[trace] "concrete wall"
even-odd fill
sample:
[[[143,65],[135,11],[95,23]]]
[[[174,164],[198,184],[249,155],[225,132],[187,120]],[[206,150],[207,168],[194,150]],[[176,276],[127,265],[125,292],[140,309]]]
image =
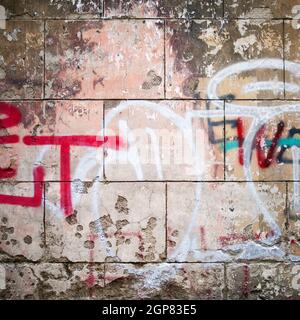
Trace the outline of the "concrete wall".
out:
[[[0,295],[1,299],[128,298],[260,299],[298,299],[300,295],[300,102],[300,2],[295,0],[273,0],[261,1],[211,0],[116,0],[22,1],[0,0],[0,6],[0,242]]]

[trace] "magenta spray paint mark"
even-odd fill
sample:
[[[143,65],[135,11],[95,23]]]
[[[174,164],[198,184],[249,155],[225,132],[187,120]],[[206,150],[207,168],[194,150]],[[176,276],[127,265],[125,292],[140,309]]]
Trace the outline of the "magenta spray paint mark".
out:
[[[249,295],[250,291],[249,287],[250,275],[250,271],[248,265],[244,265],[246,266],[243,266],[243,277],[242,290],[243,296],[247,298]]]
[[[205,228],[202,226],[201,225],[199,230],[200,232],[200,237],[201,249],[205,251],[207,250],[206,237]]]

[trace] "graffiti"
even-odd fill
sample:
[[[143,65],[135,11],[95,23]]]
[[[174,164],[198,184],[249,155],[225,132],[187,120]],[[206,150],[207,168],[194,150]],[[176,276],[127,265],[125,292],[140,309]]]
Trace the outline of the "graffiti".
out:
[[[248,236],[244,234],[240,234],[234,233],[233,234],[229,234],[224,236],[219,237],[219,241],[222,247],[224,247],[235,242],[236,241],[243,241],[241,242],[252,240],[251,237]],[[254,239],[256,240],[260,240],[266,238],[274,236],[274,232],[271,230],[270,232],[266,232],[266,234],[262,234],[262,232],[257,233],[254,235]]]
[[[91,147],[99,148],[105,144],[108,148],[114,148],[118,150],[120,147],[120,141],[119,137],[107,136],[103,137],[97,136],[72,136],[24,136],[22,142],[28,146],[47,146],[54,145],[60,147],[60,179],[61,207],[64,211],[64,215],[67,217],[73,214],[73,209],[71,195],[71,191],[70,154],[70,150],[71,146]],[[5,195],[0,195],[0,203],[6,204],[28,206],[35,207],[40,206],[42,198],[44,175],[44,168],[39,166],[33,169],[34,183],[34,197],[20,197]],[[21,121],[21,114],[17,107],[13,106],[12,104],[0,103],[0,114],[4,114],[8,117],[0,120],[0,128],[4,129],[18,125]],[[17,172],[16,168],[8,168],[6,169],[0,168],[0,179],[14,177]],[[16,143],[20,141],[18,135],[9,135],[1,137],[0,144]]]
[[[270,156],[275,154],[275,148],[279,146],[279,150],[276,157],[276,162],[279,164],[295,164],[295,159],[285,158],[284,153],[289,149],[300,146],[300,138],[294,138],[294,136],[300,134],[300,129],[294,128],[294,127],[288,130],[288,134],[286,138],[276,138],[276,134],[273,140],[265,139],[263,138],[263,134],[264,128],[262,128],[257,134],[255,139],[257,147],[258,154],[258,158],[261,159],[259,149],[262,153],[266,147],[271,148]],[[244,142],[243,133],[243,121],[241,118],[237,118],[237,119],[232,126],[233,127],[237,128],[237,141],[226,141],[224,150],[228,152],[238,148],[239,158],[239,163],[243,166],[243,140]],[[284,123],[282,120],[278,125],[277,134],[281,135],[283,131],[284,127]],[[262,160],[258,163],[261,168],[269,167],[272,162],[273,157],[266,157],[270,159],[267,166],[261,165]],[[252,148],[253,151],[253,145]]]
[[[25,136],[23,139],[24,144],[29,145],[55,145],[60,146],[60,172],[61,190],[60,188],[61,196],[61,206],[64,210],[65,217],[72,215],[73,211],[71,196],[71,187],[70,183],[64,183],[71,181],[70,170],[70,147],[73,146],[98,147],[102,147],[105,143],[109,147],[119,149],[120,144],[119,137],[104,137],[103,140],[98,136],[34,136]]]
[[[0,129],[6,129],[15,126],[19,124],[21,120],[21,114],[19,110],[14,106],[11,104],[4,103],[0,103],[0,113],[6,115],[6,118],[2,119],[0,119]],[[1,136],[0,139],[0,144],[7,144],[18,143],[20,138],[16,135],[8,135],[6,136]],[[0,168],[0,179],[14,177],[16,174],[16,168],[5,168],[7,169]]]
[[[269,231],[257,234],[253,237],[225,235],[219,241],[225,246],[239,252],[237,258],[245,257],[249,258],[257,256],[258,251],[264,256],[275,255],[282,258],[285,254],[276,244],[281,234],[280,227],[275,221],[272,213],[267,208],[257,191],[252,177],[251,166],[252,153],[255,148],[259,167],[263,169],[269,168],[276,164],[274,160],[276,156],[277,148],[294,148],[299,146],[299,140],[295,138],[291,141],[291,137],[283,138],[285,126],[283,121],[278,122],[275,133],[271,139],[265,139],[264,134],[266,130],[268,121],[277,116],[282,116],[286,113],[295,113],[300,111],[300,105],[296,103],[284,104],[276,106],[268,106],[238,105],[236,101],[232,101],[233,95],[228,95],[229,101],[226,101],[226,117],[236,117],[236,120],[215,121],[214,119],[224,117],[222,100],[217,93],[217,87],[225,79],[231,75],[251,70],[262,69],[282,69],[282,61],[275,59],[262,59],[239,63],[228,67],[218,72],[211,80],[208,85],[208,92],[209,104],[217,108],[215,109],[207,107],[206,110],[190,110],[183,116],[178,115],[166,105],[158,104],[149,101],[137,102],[132,101],[122,102],[114,109],[109,112],[106,118],[107,127],[117,118],[119,113],[129,108],[140,107],[157,113],[171,122],[183,133],[186,145],[190,146],[195,158],[195,171],[199,181],[203,181],[204,153],[205,149],[198,150],[196,146],[191,125],[192,119],[202,118],[207,120],[208,126],[209,141],[213,144],[218,144],[222,147],[223,140],[216,137],[212,128],[228,124],[237,131],[236,141],[226,141],[225,148],[226,153],[238,147],[239,163],[243,166],[245,177],[249,191],[258,208],[269,227]],[[193,251],[197,260],[206,261],[209,256],[209,261],[226,261],[231,259],[229,254],[222,250],[213,251],[207,250],[204,239],[205,231],[203,227],[199,227],[200,233],[193,232],[198,217],[202,215],[201,204],[202,184],[197,182],[195,192],[195,205],[190,214],[189,222],[185,229],[183,238],[180,243],[175,246],[171,240],[174,249],[169,257],[169,260],[186,261],[187,253]],[[133,144],[128,147],[129,161],[133,166],[138,180],[144,180],[142,165],[135,145]],[[283,88],[285,84],[272,81],[265,81],[251,86],[247,85],[244,91],[257,90],[272,90],[276,88]],[[300,74],[300,65],[286,60],[286,70],[295,74]],[[131,135],[135,132],[120,120],[125,135]],[[157,174],[160,180],[164,179],[161,163],[157,161]],[[295,183],[294,200],[294,206],[297,207],[299,189]],[[244,116],[252,119],[250,126],[246,131],[243,121]],[[295,90],[295,85],[287,84],[285,88],[289,90]],[[238,241],[241,245],[233,245],[231,239]],[[294,159],[289,163],[296,167]],[[200,242],[200,249],[194,246]],[[194,239],[198,236],[199,240]],[[107,162],[112,159],[108,158]]]
[[[256,146],[258,165],[262,168],[268,168],[274,160],[274,156],[275,150],[278,145],[279,140],[283,132],[284,126],[284,122],[280,121],[277,127],[277,130],[273,139],[266,142],[264,136],[265,126],[262,126],[258,131],[255,137],[255,148]],[[242,166],[244,163],[244,153],[243,149],[244,137],[244,126],[243,121],[239,116],[236,121],[237,134],[238,142],[238,152],[239,162]],[[265,157],[265,146],[270,147]],[[283,146],[286,150],[287,146]]]
[[[297,102],[272,106],[239,105],[232,94],[218,97],[218,85],[232,75],[258,69],[282,69],[282,61],[275,59],[263,59],[238,63],[219,71],[210,81],[207,88],[209,102],[206,109],[202,110],[197,109],[189,110],[183,114],[179,114],[166,104],[147,101],[122,101],[105,115],[105,134],[98,136],[25,136],[21,139],[17,136],[1,136],[0,144],[17,143],[21,140],[27,147],[34,146],[58,146],[60,150],[60,207],[48,200],[44,202],[47,207],[63,216],[70,216],[81,199],[71,191],[70,148],[74,146],[101,148],[105,146],[110,150],[104,161],[107,166],[118,158],[125,157],[139,182],[145,179],[144,167],[136,142],[136,132],[125,119],[119,119],[119,114],[133,108],[140,108],[145,111],[151,111],[173,125],[182,135],[186,147],[191,153],[194,161],[193,166],[196,181],[194,193],[195,201],[180,242],[173,245],[172,252],[168,258],[172,261],[186,261],[188,252],[193,252],[195,259],[201,261],[230,261],[232,257],[230,250],[235,252],[235,259],[250,259],[257,256],[282,258],[285,254],[277,243],[282,234],[281,229],[257,191],[252,177],[251,164],[253,150],[255,150],[260,169],[272,168],[275,163],[274,159],[294,167],[294,180],[298,180],[299,172],[299,158],[298,149],[300,142],[295,136],[300,132],[295,128],[289,129],[287,138],[282,136],[287,127],[283,121],[279,121],[273,137],[265,139],[265,134],[269,121],[278,116],[282,116],[287,113],[296,113],[300,111],[300,106]],[[195,140],[193,121],[198,119],[207,122],[209,140],[211,144],[218,145],[227,152],[237,149],[238,162],[242,166],[249,193],[268,227],[269,231],[257,234],[253,237],[248,237],[243,234],[227,234],[218,239],[221,246],[216,250],[209,250],[208,232],[200,222],[206,219],[203,213],[203,185],[200,181],[204,181],[206,154],[209,147],[204,145],[199,146]],[[43,167],[35,167],[33,171],[35,188],[33,197],[20,197],[0,195],[0,202],[15,205],[36,206],[41,205],[44,176]],[[97,150],[86,152],[75,169],[75,175],[84,181],[89,170],[96,168],[101,176],[104,162],[97,157]],[[146,127],[141,130],[149,139],[158,180],[164,180],[165,176],[157,132],[154,128]],[[1,128],[18,125],[22,119],[16,108],[3,102],[0,106],[0,113],[8,116],[0,121]],[[93,236],[93,241],[97,239],[108,255],[113,257],[117,255],[114,249],[107,246],[107,240],[113,235],[104,232],[103,227],[99,222]],[[100,220],[101,215],[99,190],[94,184],[90,189],[93,196],[91,205],[92,221]],[[244,87],[245,92],[256,90],[271,90],[284,87],[283,82],[265,81]],[[227,124],[236,131],[236,141],[224,141],[215,134],[214,129]],[[286,60],[285,67],[287,71],[300,74],[300,65]],[[2,169],[0,178],[11,178],[15,176],[18,168]],[[126,236],[139,238],[139,246],[143,246],[144,240],[137,231],[126,231]],[[299,207],[299,186],[295,181],[294,188],[294,207]],[[111,126],[116,121],[118,125],[118,135],[111,135]],[[293,159],[285,159],[284,154],[289,147],[292,151]],[[246,130],[244,121],[245,117],[252,121]],[[295,90],[294,84],[287,84],[286,90]],[[95,280],[91,271],[89,283]],[[94,258],[92,248],[90,259],[93,264]],[[224,100],[226,100],[226,113],[224,118]]]
[[[294,138],[295,135],[300,134],[300,129],[294,128],[294,127],[290,129],[288,133],[288,137],[285,139],[280,140],[279,138],[278,145],[280,145],[280,150],[278,153],[277,159],[278,163],[291,164],[295,163],[295,159],[289,159],[284,157],[284,153],[290,148],[294,146],[294,147],[299,146],[300,139],[298,139]]]
[[[243,121],[239,116],[236,121],[237,134],[238,140],[238,152],[239,162],[242,166],[244,163],[244,154],[243,150],[244,136],[244,126]]]
[[[264,126],[259,129],[256,136],[256,147],[257,153],[258,163],[261,168],[266,168],[270,166],[273,160],[274,153],[279,139],[281,137],[284,127],[284,123],[281,121],[278,125],[277,130],[267,153],[267,154],[266,158],[264,154],[265,152],[263,146],[263,142]]]
[[[43,187],[42,183],[44,178],[44,171],[43,167],[39,166],[39,167],[34,168],[33,172],[34,180],[34,193],[33,197],[14,196],[1,194],[0,197],[0,203],[4,204],[17,205],[31,207],[38,207],[41,205],[43,193]]]

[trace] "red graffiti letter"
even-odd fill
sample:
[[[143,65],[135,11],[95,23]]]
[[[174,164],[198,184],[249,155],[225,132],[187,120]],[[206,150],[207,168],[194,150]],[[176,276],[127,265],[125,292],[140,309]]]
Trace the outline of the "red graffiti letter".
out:
[[[237,123],[236,124],[237,128],[238,146],[238,154],[239,162],[242,166],[244,163],[244,154],[243,150],[244,136],[244,127],[242,118],[238,117],[237,119]]]
[[[3,114],[7,116],[6,118],[2,119],[0,119],[0,130],[3,129],[15,126],[19,124],[21,120],[21,114],[18,108],[15,106],[11,104],[1,102],[0,105],[0,114]],[[10,178],[16,175],[16,168],[0,168],[0,179]],[[0,136],[0,144],[6,144],[15,143],[19,142],[19,137],[16,135],[10,135],[6,136]]]
[[[262,144],[263,135],[265,130],[265,126],[261,127],[256,136],[256,148],[258,163],[261,168],[266,168],[270,166],[273,160],[275,149],[284,129],[284,122],[280,121],[277,126],[277,130],[271,144],[266,157],[265,156],[264,150]]]
[[[106,136],[101,140],[99,136],[26,136],[23,138],[23,142],[28,145],[60,145],[60,177],[61,185],[60,183],[61,199],[61,207],[63,210],[66,217],[67,217],[73,214],[73,211],[71,195],[71,188],[70,181],[71,183],[70,166],[70,146],[76,146],[99,147],[103,145],[104,143],[108,144],[108,147],[118,149],[120,144],[119,137],[108,137]]]
[[[41,205],[43,190],[44,172],[43,167],[40,166],[35,168],[33,172],[34,178],[34,195],[31,197],[17,196],[5,195],[1,194],[0,197],[0,203],[3,204],[17,205],[31,207],[38,207]]]

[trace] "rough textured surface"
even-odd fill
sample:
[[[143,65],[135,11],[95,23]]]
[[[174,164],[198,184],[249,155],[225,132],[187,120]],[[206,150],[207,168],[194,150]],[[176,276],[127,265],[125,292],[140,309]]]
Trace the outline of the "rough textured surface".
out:
[[[224,267],[220,264],[182,264],[162,263],[158,265],[148,264],[141,265],[121,264],[112,264],[106,265],[105,271],[105,292],[110,299],[119,299],[123,297],[127,299],[133,299],[138,297],[145,299],[222,299],[224,287]]]
[[[299,265],[284,263],[276,264],[257,263],[255,264],[243,264],[229,265],[226,267],[227,271],[228,291],[228,299],[286,299],[300,299],[299,290]]]
[[[300,30],[300,25],[298,26],[299,22],[297,23],[294,21],[285,20],[284,23],[285,32],[284,36],[285,46],[284,55],[285,59],[299,63],[300,61],[299,49],[300,45],[299,38]],[[286,82],[293,83],[299,85],[300,83],[299,74],[292,72],[288,70],[285,70],[285,76]],[[299,99],[300,97],[299,91],[297,92],[286,92],[286,98],[291,99]],[[300,6],[298,11],[300,13]]]
[[[280,239],[270,247],[265,246],[264,242],[269,240],[275,232],[273,222],[266,220],[263,209],[273,213],[274,222],[284,234],[286,221],[285,212],[285,183],[254,183],[255,192],[264,204],[263,208],[251,200],[250,183],[210,183],[179,183],[168,184],[168,256],[170,260],[179,261],[219,261],[268,259],[283,260],[286,253],[281,249],[285,247],[284,239]],[[198,192],[202,192],[200,199],[196,196]],[[195,207],[198,198],[200,204]],[[193,214],[196,210],[197,215]]]
[[[154,102],[146,101],[105,101],[105,126],[106,134],[113,132],[122,137],[126,137],[126,130],[121,124],[126,122],[127,130],[130,130],[130,137],[135,143],[117,151],[113,149],[107,149],[105,153],[105,177],[109,180],[118,181],[123,180],[127,181],[139,179],[150,180],[197,180],[198,175],[203,173],[203,180],[223,180],[224,174],[224,149],[211,140],[212,134],[206,119],[196,116],[191,119],[191,133],[196,139],[195,146],[197,154],[202,153],[204,157],[203,162],[203,167],[196,171],[197,157],[194,153],[193,147],[190,143],[190,137],[185,132],[185,121],[189,121],[188,116],[189,112],[193,113],[201,110],[205,112],[209,105],[209,101],[166,101]],[[223,141],[224,137],[223,126],[222,124],[213,132],[214,138]],[[210,106],[211,110],[218,110],[219,114],[214,120],[222,123],[223,118],[223,110],[219,107]],[[135,168],[134,161],[138,158],[140,165],[140,169]],[[141,122],[145,126],[148,130],[141,129]],[[120,108],[123,103],[126,109]],[[156,148],[159,141],[160,149]],[[130,158],[130,162],[123,160]],[[157,170],[158,165],[161,169]]]
[[[49,98],[139,98],[145,97],[150,98],[163,98],[163,38],[162,21],[123,21],[113,20],[111,21],[92,21],[86,22],[78,21],[51,21],[46,23],[46,74],[45,95]],[[126,58],[131,57],[132,61]]]
[[[236,18],[261,18],[265,19],[278,18],[291,18],[295,16],[295,13],[299,13],[299,9],[293,7],[299,5],[298,0],[267,0],[263,1],[263,3],[259,0],[248,0],[244,1],[234,0],[224,0],[225,17]]]
[[[0,214],[0,261],[4,260],[13,261],[16,259],[36,261],[40,260],[43,254],[45,246],[44,237],[43,212],[43,206],[35,208],[27,208],[2,204]],[[2,194],[13,194],[21,196],[26,196],[33,193],[33,183],[1,183],[0,188]]]
[[[282,21],[278,20],[267,21],[263,20],[236,20],[232,21],[220,20],[205,20],[179,21],[167,21],[166,32],[166,70],[167,76],[166,80],[167,98],[207,98],[207,88],[208,82],[216,72],[230,65],[252,59],[267,58],[283,58]],[[218,92],[219,97],[231,95],[238,99],[245,99],[260,98],[255,91],[245,94],[241,89],[243,85],[251,82],[268,80],[266,78],[275,78],[279,81],[283,81],[283,70],[274,70],[267,73],[257,69],[250,72],[230,76],[226,82],[221,83]],[[264,92],[264,98],[272,98],[281,97],[279,92]],[[239,86],[235,86],[238,81]]]
[[[222,16],[223,12],[223,4],[221,0],[215,1],[209,0],[205,1],[189,0],[158,0],[154,1],[150,0],[104,0],[105,12],[105,17],[125,17],[148,18],[154,17],[177,18],[191,19],[194,18],[216,18]]]
[[[161,183],[139,183],[105,184],[96,182],[92,184],[86,185],[72,183],[74,210],[74,214],[63,221],[57,212],[53,212],[52,205],[46,208],[46,241],[50,257],[57,259],[66,259],[70,261],[82,261],[101,262],[105,261],[142,262],[160,261],[165,258],[165,185]],[[59,184],[51,183],[46,192],[47,206],[48,202],[59,208]]]
[[[27,99],[42,98],[43,90],[43,70],[44,50],[43,35],[44,27],[42,22],[38,21],[6,21],[6,30],[0,30],[1,47],[0,54],[1,58],[0,67],[0,77],[1,99],[20,99],[25,98]]]
[[[6,129],[6,133],[10,135],[18,134],[20,136],[38,136],[42,137],[55,136],[80,135],[97,136],[103,127],[103,101],[49,101],[20,101],[13,103],[21,113],[22,119],[18,127],[11,127]],[[34,181],[32,169],[41,163],[45,169],[45,180],[60,180],[60,169],[61,165],[60,148],[58,145],[47,145],[41,146],[29,145],[25,149],[23,144],[12,144],[8,150],[6,145],[0,145],[1,168],[16,168],[17,172],[16,176],[7,180],[24,181]],[[92,181],[97,178],[102,179],[102,171],[97,168],[84,173],[77,169],[87,150],[94,151],[97,153],[96,157],[97,161],[102,161],[103,157],[103,150],[90,147],[85,148],[75,147],[71,152],[71,156],[72,160],[70,169],[72,180],[82,179],[88,181]]]
[[[39,264],[25,263],[6,263],[2,265],[6,271],[7,289],[1,290],[0,297],[3,299],[75,299],[79,296],[88,298],[91,297],[103,298],[104,274],[104,265],[99,265],[93,266],[93,271],[88,264],[83,264],[43,263]],[[93,285],[90,284],[91,279],[93,279]]]
[[[0,299],[300,299],[300,103],[300,4],[295,0],[242,1],[150,0],[0,0]]]
[[[227,180],[245,180],[266,181],[278,181],[291,180],[295,179],[295,168],[292,164],[295,159],[293,156],[293,149],[298,147],[291,148],[288,144],[288,140],[283,140],[286,138],[296,138],[298,134],[297,128],[299,127],[299,113],[291,112],[287,111],[272,115],[272,111],[268,114],[264,114],[265,120],[263,125],[255,136],[249,137],[249,144],[252,144],[253,151],[251,157],[250,172],[252,177],[245,175],[241,157],[246,162],[246,156],[245,151],[242,157],[240,148],[230,148],[232,143],[240,139],[244,139],[251,132],[251,128],[254,124],[253,118],[251,114],[238,116],[239,125],[243,132],[239,133],[236,125],[233,125],[237,117],[230,115],[231,111],[227,111],[227,105],[230,110],[229,104],[225,103],[225,118],[226,152],[226,167],[225,171]],[[278,108],[278,110],[288,104],[289,108],[298,108],[297,102],[282,100],[257,100],[253,101],[232,101],[233,108],[237,108],[250,105],[258,111],[264,108]],[[272,156],[269,157],[270,163],[263,164],[268,157],[262,157],[258,151],[260,146],[268,143],[269,146],[277,135],[280,134],[280,142],[276,144],[277,149]]]
[[[102,13],[102,4],[101,0],[21,0],[17,1],[5,0],[1,0],[1,5],[3,5],[7,12],[7,17],[12,18],[32,19],[59,18],[77,19],[84,18],[95,18],[99,17]]]

